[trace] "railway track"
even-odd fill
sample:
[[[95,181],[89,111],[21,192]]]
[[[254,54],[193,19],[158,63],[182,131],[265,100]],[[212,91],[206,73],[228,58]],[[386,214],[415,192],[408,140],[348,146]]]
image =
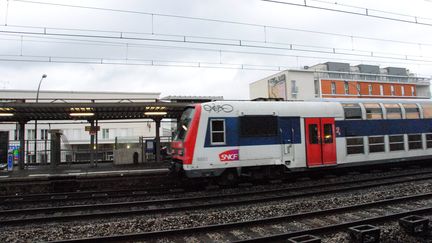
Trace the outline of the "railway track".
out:
[[[54,194],[69,193],[77,191],[103,190],[103,188],[126,188],[131,185],[142,186],[147,186],[154,181],[162,182],[166,181],[168,172],[155,171],[155,172],[143,175],[127,174],[103,174],[103,172],[90,176],[62,175],[44,175],[31,177],[15,178],[11,177],[6,180],[0,180],[0,197],[4,198],[16,196],[16,195],[23,196],[31,194],[38,194],[42,193],[49,194]]]
[[[432,193],[422,194],[400,197],[372,202],[334,208],[287,215],[233,223],[210,225],[188,228],[158,231],[129,234],[76,239],[55,241],[56,242],[122,242],[142,240],[144,241],[171,240],[182,241],[186,242],[192,238],[204,242],[286,242],[287,238],[308,234],[319,234],[343,230],[349,227],[358,225],[380,223],[397,219],[409,215],[432,214]]]
[[[137,215],[152,214],[166,212],[175,212],[222,207],[266,202],[278,200],[285,200],[311,196],[315,196],[336,193],[348,192],[382,186],[386,186],[403,183],[432,180],[432,172],[400,176],[390,176],[377,179],[365,179],[346,182],[329,183],[310,186],[292,187],[258,191],[246,192],[177,198],[153,200],[85,205],[21,209],[7,210],[0,211],[0,226],[22,225],[47,222],[54,222],[102,218],[118,216],[123,217],[133,215]]]
[[[171,193],[174,191],[184,191],[184,187],[180,188],[180,184],[171,179],[165,177],[165,183],[150,187],[135,187],[132,189],[106,190],[77,191],[73,192],[61,193],[46,193],[36,194],[20,195],[4,196],[0,196],[0,205],[15,205],[25,203],[55,202],[60,202],[64,201],[77,200],[75,201],[84,200],[102,198],[109,198],[126,197],[138,195],[158,195],[164,193]],[[147,178],[150,180],[153,178]]]
[[[168,180],[165,183],[157,186],[145,188],[139,188],[116,190],[79,191],[75,192],[63,193],[33,194],[27,195],[0,196],[0,206],[3,210],[12,209],[17,209],[25,207],[31,207],[36,204],[45,203],[50,204],[55,203],[62,204],[87,204],[92,200],[118,199],[125,198],[129,199],[135,197],[152,196],[175,195],[179,195],[186,192],[193,192],[204,191],[206,188],[199,183],[185,182],[180,183]],[[372,174],[371,178],[365,179],[355,180],[355,182],[362,182],[378,178],[381,179],[390,179],[405,176],[418,176],[432,174],[432,168],[428,168],[419,172],[417,169],[411,172],[394,175],[384,176],[379,177]],[[318,186],[325,186],[343,184],[348,181],[341,181],[343,182],[329,183],[322,183],[316,185]],[[294,190],[303,188],[295,188],[290,188]],[[253,186],[253,184],[248,184],[249,186]],[[288,182],[292,182],[290,179]]]

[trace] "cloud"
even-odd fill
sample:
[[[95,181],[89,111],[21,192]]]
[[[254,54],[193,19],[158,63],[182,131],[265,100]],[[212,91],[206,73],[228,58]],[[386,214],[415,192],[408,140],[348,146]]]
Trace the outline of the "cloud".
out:
[[[43,39],[48,36],[30,37],[0,35],[0,59],[11,59],[7,55],[23,55],[27,58],[46,60],[50,57],[54,60],[68,60],[59,57],[68,57],[75,61],[88,61],[92,64],[22,62],[1,61],[0,70],[2,74],[0,86],[15,89],[35,89],[42,73],[49,74],[42,87],[47,90],[160,92],[164,95],[222,95],[229,99],[248,99],[248,84],[271,74],[277,71],[208,68],[176,67],[171,65],[197,66],[206,63],[239,64],[245,64],[262,66],[301,67],[327,61],[348,61],[353,64],[364,63],[404,67],[421,75],[430,75],[431,62],[415,62],[393,59],[405,56],[417,56],[417,60],[432,57],[432,27],[329,12],[257,1],[242,0],[234,1],[163,0],[159,1],[145,0],[116,1],[112,0],[76,1],[61,0],[53,3],[93,6],[108,8],[226,20],[297,29],[345,34],[349,37],[343,37],[258,26],[183,19],[148,15],[31,4],[9,0],[8,25],[24,25],[78,29],[109,30],[114,32],[56,30],[57,33],[69,33],[118,36],[124,32],[152,33],[175,35],[186,35],[188,40],[204,43],[173,43],[165,41],[150,41],[117,39],[83,38],[59,36]],[[351,1],[349,4],[429,16],[424,3],[409,4],[399,1]],[[289,50],[289,44],[308,50],[321,50],[344,49],[349,53],[379,53],[390,53],[387,58],[377,58]],[[241,46],[216,45],[205,42],[238,43],[240,39],[244,43],[284,48],[253,48]],[[349,36],[361,36],[418,43],[431,43],[431,45],[408,44],[351,38]],[[169,66],[93,64],[109,58],[113,62],[150,64],[155,61]],[[178,36],[159,36],[163,39],[183,40]],[[76,42],[70,39],[83,39],[96,42],[90,43]],[[250,53],[219,52],[219,50],[241,51]],[[5,1],[0,1],[0,9],[6,9]],[[285,45],[268,44],[262,41],[284,43]],[[5,21],[5,12],[1,11],[0,21]],[[10,27],[0,27],[0,30],[14,29]],[[258,55],[258,52],[278,55]],[[129,36],[145,36],[129,33]],[[26,28],[33,31],[44,30]],[[188,47],[182,49],[172,47]]]

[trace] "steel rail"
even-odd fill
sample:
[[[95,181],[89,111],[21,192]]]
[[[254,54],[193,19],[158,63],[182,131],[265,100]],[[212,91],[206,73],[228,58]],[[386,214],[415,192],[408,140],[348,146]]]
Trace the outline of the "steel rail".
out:
[[[110,216],[127,216],[132,215],[156,213],[213,208],[248,204],[280,200],[294,199],[302,197],[313,196],[331,193],[337,193],[370,188],[374,187],[426,180],[432,180],[432,175],[423,177],[411,178],[411,176],[405,176],[409,178],[400,178],[388,181],[388,178],[378,179],[382,182],[369,183],[364,185],[358,185],[359,181],[345,182],[340,182],[328,185],[330,187],[337,185],[345,185],[341,188],[323,189],[323,185],[306,186],[297,188],[289,188],[227,194],[165,199],[130,202],[113,203],[90,205],[83,205],[67,206],[55,208],[50,207],[46,208],[25,209],[5,210],[0,212],[0,216],[4,217],[8,217],[12,218],[0,220],[0,226],[20,225],[32,223],[36,223],[54,221],[81,220],[86,219],[100,218]],[[59,215],[21,218],[11,217],[19,214],[28,214],[57,213],[60,211],[72,211],[78,211],[91,210],[98,210],[98,212],[79,214]],[[119,210],[104,212],[100,212],[101,209],[106,209],[120,207],[131,207],[145,206],[149,207],[144,209],[123,210]],[[278,193],[291,193],[286,195],[273,195],[254,198],[232,200],[233,197],[254,196],[261,194]],[[207,202],[208,200],[217,199],[225,199],[228,198],[228,201],[216,202]],[[176,205],[184,202],[192,204],[188,205]],[[292,194],[293,189],[302,192]],[[205,200],[205,203],[196,203],[200,200]],[[168,204],[168,206],[161,206],[161,204]],[[363,180],[363,182],[369,182],[370,180]],[[350,186],[344,186],[348,184],[354,184]],[[311,189],[318,189],[316,192]]]
[[[146,188],[144,187],[140,188],[140,187],[132,189],[106,190],[79,191],[73,192],[51,193],[30,194],[26,195],[0,196],[0,205],[13,204],[20,203],[43,202],[63,201],[74,200],[92,199],[99,198],[110,197],[114,197],[133,196],[135,192],[135,194],[146,194],[148,191],[151,195],[151,191],[159,191],[165,189],[167,190],[172,189],[178,189],[178,185],[171,181],[172,184],[168,184],[163,186],[158,186]],[[150,178],[162,180],[162,178],[168,178],[165,176],[155,176]]]
[[[210,232],[236,228],[247,227],[255,225],[277,223],[282,221],[297,220],[307,217],[320,216],[327,214],[332,214],[346,212],[352,210],[365,209],[365,208],[381,206],[388,204],[400,203],[415,200],[430,198],[432,197],[432,193],[427,193],[425,194],[421,194],[396,198],[388,199],[372,202],[334,208],[294,214],[246,221],[221,224],[208,225],[188,228],[167,230],[128,234],[95,237],[75,239],[52,241],[53,242],[107,242],[115,241],[117,242],[134,240],[151,239],[162,237]],[[301,235],[307,233],[315,233],[338,229],[364,223],[379,221],[397,218],[416,213],[419,214],[432,212],[432,206],[428,207],[418,208],[410,210],[358,220],[310,229],[308,230],[298,231],[252,239],[244,240],[244,242],[267,242],[270,240],[275,240],[282,239],[293,236]]]
[[[131,196],[154,196],[174,193],[174,191],[180,192],[189,191],[187,192],[199,191],[197,190],[191,190],[190,184],[186,184],[186,186],[180,186],[173,184],[161,187],[137,189],[111,190],[87,191],[64,193],[37,194],[8,196],[0,196],[0,205],[4,205],[11,204],[15,205],[21,203],[43,202],[66,201],[95,199],[108,198],[117,198]],[[420,172],[406,173],[398,175],[392,175],[376,178],[368,178],[351,181],[347,181],[331,183],[324,183],[318,184],[314,187],[335,185],[339,185],[352,182],[364,182],[379,179],[390,179],[410,176],[414,176],[432,174],[432,171],[424,171]],[[301,187],[290,187],[290,189],[309,189],[312,187],[308,186],[304,187],[300,186]]]

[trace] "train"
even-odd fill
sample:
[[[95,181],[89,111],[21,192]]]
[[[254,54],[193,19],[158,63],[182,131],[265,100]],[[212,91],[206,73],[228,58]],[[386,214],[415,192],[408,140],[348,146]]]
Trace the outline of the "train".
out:
[[[396,162],[411,160],[428,159],[432,157],[432,101],[416,99],[397,100],[393,99],[323,99],[307,101],[217,101],[192,105],[183,111],[175,136],[171,144],[172,162],[171,170],[177,174],[181,174],[189,178],[217,177],[226,182],[234,181],[243,176],[255,178],[273,177],[291,171],[301,171],[324,168]]]

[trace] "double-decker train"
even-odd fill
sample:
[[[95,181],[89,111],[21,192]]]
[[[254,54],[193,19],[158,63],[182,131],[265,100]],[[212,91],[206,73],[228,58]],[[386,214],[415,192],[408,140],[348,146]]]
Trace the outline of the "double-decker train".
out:
[[[432,102],[428,100],[350,99],[335,99],[331,100],[303,101],[220,101],[198,104],[188,107],[182,114],[175,138],[172,143],[172,170],[183,174],[190,178],[199,177],[220,177],[230,181],[244,175],[259,178],[275,175],[288,171],[304,170],[332,166],[345,166],[382,163],[410,160],[424,159],[432,157]]]

